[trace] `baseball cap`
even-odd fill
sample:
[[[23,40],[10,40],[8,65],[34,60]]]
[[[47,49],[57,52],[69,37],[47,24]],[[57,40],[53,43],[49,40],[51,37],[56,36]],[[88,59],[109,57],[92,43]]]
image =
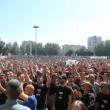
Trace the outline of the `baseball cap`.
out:
[[[51,77],[55,76],[58,77],[57,73],[53,73],[51,76]]]
[[[65,75],[61,75],[60,78],[65,79],[67,80],[67,76]]]

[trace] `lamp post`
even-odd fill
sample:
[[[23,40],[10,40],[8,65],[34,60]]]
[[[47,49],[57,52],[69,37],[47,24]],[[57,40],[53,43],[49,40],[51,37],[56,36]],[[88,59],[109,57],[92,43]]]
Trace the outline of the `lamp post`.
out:
[[[37,27],[38,29],[39,27],[39,26],[33,26],[34,29],[35,27],[35,41],[37,47]],[[35,54],[37,57],[37,48],[36,46],[35,49]]]

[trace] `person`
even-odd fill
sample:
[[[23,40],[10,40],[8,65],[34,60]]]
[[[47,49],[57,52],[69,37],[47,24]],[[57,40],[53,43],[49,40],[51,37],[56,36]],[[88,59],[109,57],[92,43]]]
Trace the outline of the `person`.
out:
[[[66,82],[67,82],[67,76],[65,75],[63,75],[59,78],[62,78],[60,80],[60,84],[59,85],[55,87],[54,100],[53,108],[51,109],[56,110],[69,110],[71,106],[72,100],[72,88],[68,86]]]
[[[51,77],[51,81],[50,86],[47,93],[47,102],[48,110],[52,110],[53,105],[53,101],[55,88],[58,84],[58,74],[56,73],[52,73]]]
[[[95,75],[94,74],[90,74],[89,77],[90,83],[92,84],[94,92],[96,93],[96,96],[98,94],[100,90],[99,85],[95,80]]]
[[[81,86],[82,89],[84,93],[83,94],[81,98],[81,101],[84,103],[88,110],[94,110],[95,106],[95,96],[92,92],[91,94],[90,91],[92,88],[92,84],[89,82],[84,82]]]
[[[0,82],[0,90],[6,94],[7,95],[7,99],[5,104],[1,105],[0,106],[0,110],[30,110],[30,108],[24,106],[17,103],[16,101],[22,91],[21,85],[19,81],[16,79],[11,79],[11,81],[10,79],[8,83],[7,81],[6,89],[3,88]]]
[[[83,102],[79,100],[76,100],[71,106],[71,110],[87,110],[87,109]]]
[[[6,88],[6,81],[5,74],[1,73],[0,74],[0,82],[3,88]],[[0,89],[0,105],[4,104],[6,101],[7,97]]]
[[[108,83],[104,81],[100,83],[101,90],[102,91],[98,93],[96,98],[95,109],[96,110],[110,110],[110,93],[108,89]]]
[[[33,96],[34,92],[34,88],[33,85],[26,83],[23,84],[23,90],[24,90],[20,95],[21,100],[22,99],[20,103],[20,100],[17,100],[19,103],[30,108],[32,110],[36,110],[37,103],[37,99],[36,98],[34,94]],[[22,102],[22,100],[23,100],[23,101]]]
[[[74,82],[74,77],[72,75],[68,77],[68,81],[67,85],[72,88],[73,92],[73,101],[76,100],[76,93],[78,92],[79,88],[78,87]]]
[[[53,73],[51,76],[51,81],[50,86],[48,90],[47,97],[47,102],[48,110],[52,110],[53,105],[53,101],[55,88],[58,84],[58,77],[57,73]]]
[[[30,78],[28,74],[26,69],[24,69],[24,73],[28,82],[33,85],[35,89],[34,94],[37,100],[37,104],[36,109],[39,110],[44,110],[45,108],[46,97],[48,89],[50,85],[50,75],[46,76],[47,77],[47,81],[46,84],[43,84],[43,76],[41,76],[37,77],[36,82],[33,82]]]

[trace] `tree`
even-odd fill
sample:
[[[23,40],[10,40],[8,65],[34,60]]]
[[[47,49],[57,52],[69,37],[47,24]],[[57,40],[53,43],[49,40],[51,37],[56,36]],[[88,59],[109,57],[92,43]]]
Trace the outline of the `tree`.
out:
[[[5,44],[5,42],[1,41],[0,42],[0,54],[2,54]]]
[[[93,55],[93,51],[88,49],[86,49],[86,56],[92,56]]]
[[[26,51],[26,41],[23,41],[20,47],[20,53],[21,55],[25,55]]]
[[[45,54],[48,55],[59,55],[61,51],[61,49],[59,45],[55,43],[47,43],[45,46]]]
[[[97,56],[104,56],[105,55],[105,51],[104,53],[105,49],[104,42],[101,42],[97,44],[94,48],[94,54]]]
[[[105,42],[104,49],[105,56],[110,56],[110,40],[106,40]]]
[[[74,51],[70,49],[71,50],[68,50],[65,54],[66,56],[70,56],[74,54]]]
[[[32,42],[32,55],[35,55],[35,49],[37,46],[38,45],[34,42]]]
[[[37,43],[37,54],[40,55],[44,55],[45,53],[44,52],[44,48],[42,44],[43,43]]]
[[[11,49],[11,54],[16,55],[18,55],[20,51],[19,48],[18,43],[16,42],[14,42]]]
[[[87,47],[82,47],[82,48],[76,51],[75,54],[75,55],[80,56],[89,56],[93,55],[93,51],[88,49],[85,48]]]
[[[26,51],[27,55],[31,55],[32,53],[32,43],[30,42],[28,42],[26,46]]]
[[[8,53],[11,53],[12,47],[11,42],[10,42],[6,44],[3,50],[3,55],[8,55]]]
[[[84,47],[82,47],[82,48],[76,51],[75,54],[77,54],[77,56],[85,56],[85,52],[86,48]]]

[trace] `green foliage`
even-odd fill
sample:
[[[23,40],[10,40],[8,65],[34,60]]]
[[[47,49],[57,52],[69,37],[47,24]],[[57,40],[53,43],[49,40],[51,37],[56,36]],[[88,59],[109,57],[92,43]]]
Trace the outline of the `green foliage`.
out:
[[[34,54],[41,55],[59,55],[61,51],[61,49],[59,45],[54,43],[47,43],[44,47],[42,43],[38,43],[36,44],[35,42],[29,41],[23,41],[21,46],[20,47],[20,51],[21,55],[25,55],[26,52],[28,56],[29,55],[36,55]]]
[[[6,42],[0,41],[0,54],[2,54],[4,49],[5,43]]]
[[[110,40],[106,40],[105,42],[104,49],[105,56],[110,56]]]
[[[98,44],[94,47],[94,54],[98,56],[110,56],[110,40],[106,40],[105,42],[102,42]]]
[[[105,46],[104,48],[104,42],[101,42],[95,46],[94,49],[94,54],[97,56],[104,56],[105,55],[104,50]]]
[[[43,43],[38,43],[37,45],[37,49],[38,55],[44,55],[45,54],[43,45],[41,44]]]
[[[55,43],[47,43],[45,46],[44,51],[45,49],[45,54],[48,55],[59,55],[61,51],[61,49],[59,45]]]
[[[28,42],[26,46],[26,51],[27,55],[31,55],[32,53],[32,43]]]
[[[11,54],[14,55],[18,55],[20,50],[19,49],[18,43],[16,42],[14,42],[11,48]]]
[[[11,53],[13,55],[17,55],[22,54],[20,55],[25,55],[26,52],[28,56],[29,55],[35,55],[36,49],[37,51],[37,55],[61,55],[62,53],[61,46],[60,48],[59,44],[53,43],[48,43],[45,45],[41,44],[43,43],[38,43],[36,44],[35,42],[31,41],[23,41],[21,45],[20,44],[20,49],[17,42],[14,42],[12,45],[10,42],[5,44],[5,42],[1,41],[0,42],[0,54],[7,55],[9,54],[7,53]],[[68,52],[64,55],[72,55],[74,54],[78,56],[89,56],[93,55],[93,53],[94,51],[94,55],[101,56],[110,56],[110,40],[107,40],[104,42],[105,41],[101,42],[95,46],[93,51],[92,50],[89,50],[85,48],[87,47],[83,47],[75,52],[75,54],[72,50],[68,50]]]
[[[11,53],[12,47],[12,46],[11,42],[10,42],[6,44],[3,51],[3,55],[8,55],[8,53]]]
[[[20,53],[21,55],[25,55],[26,51],[26,45],[22,43],[22,45],[20,47]]]
[[[75,54],[75,55],[80,56],[92,56],[93,54],[93,52],[92,51],[87,49],[84,47],[82,47],[82,48],[76,51]]]
[[[74,54],[74,51],[72,50],[68,50],[65,54],[66,56],[70,56]]]

